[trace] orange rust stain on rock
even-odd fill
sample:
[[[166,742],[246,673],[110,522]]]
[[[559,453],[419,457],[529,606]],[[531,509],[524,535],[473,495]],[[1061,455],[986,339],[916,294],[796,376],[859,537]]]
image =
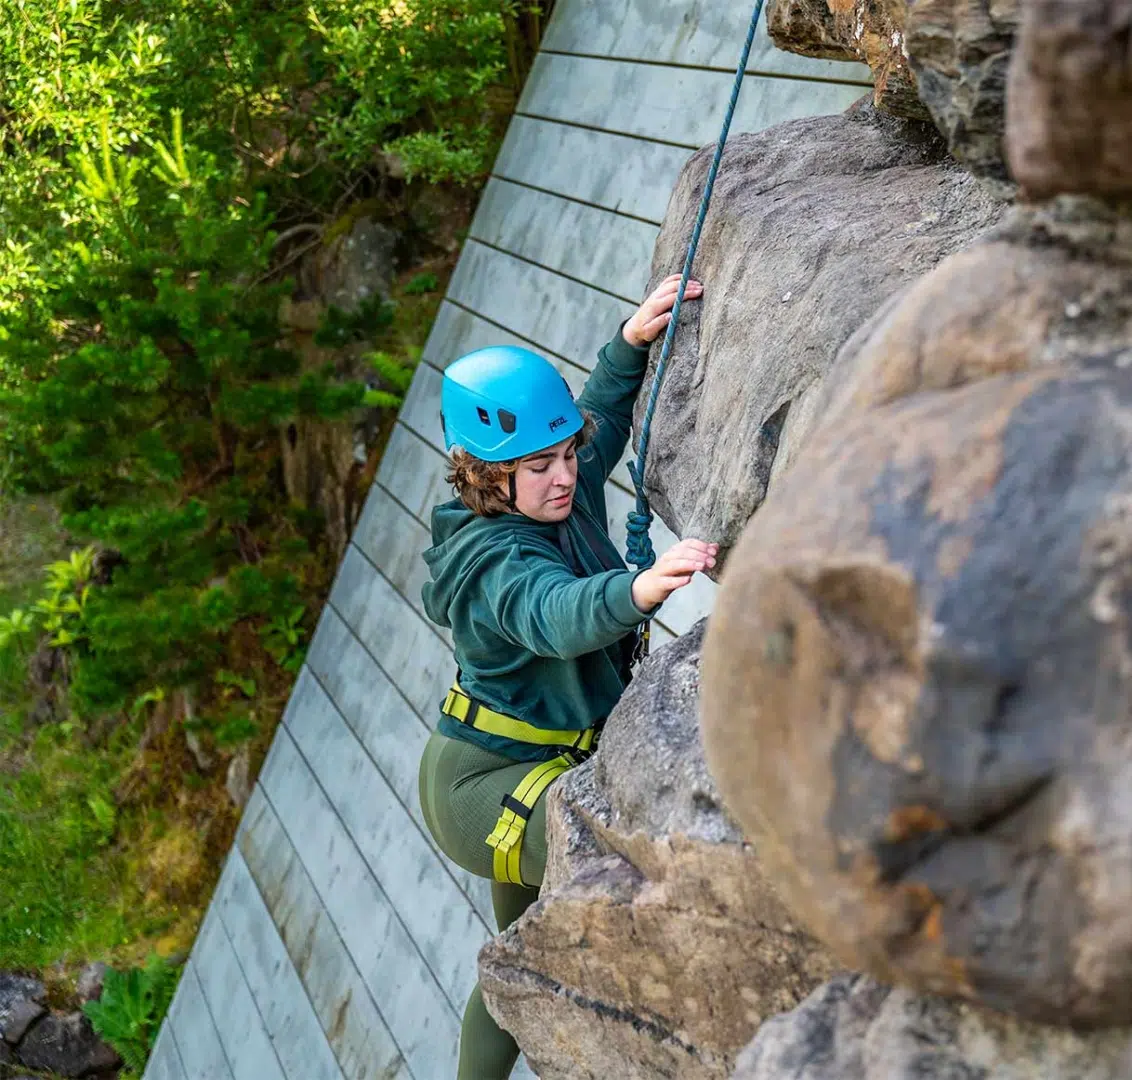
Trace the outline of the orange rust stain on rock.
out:
[[[923,805],[898,807],[890,813],[886,822],[885,839],[889,842],[899,842],[924,833],[945,830],[948,826],[947,821],[937,812]]]
[[[934,943],[942,941],[943,935],[943,904],[936,903],[932,908],[922,926],[921,933],[927,940]]]

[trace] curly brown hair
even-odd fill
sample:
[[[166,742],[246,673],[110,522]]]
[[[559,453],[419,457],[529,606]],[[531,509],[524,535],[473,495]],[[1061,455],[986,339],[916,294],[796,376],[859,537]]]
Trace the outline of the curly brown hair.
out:
[[[521,464],[522,458],[499,462],[488,462],[474,456],[457,446],[448,455],[449,470],[446,479],[466,507],[478,516],[492,517],[515,511],[504,492]],[[591,441],[596,431],[596,422],[588,413],[583,411],[583,426],[574,437],[576,450],[581,450]]]

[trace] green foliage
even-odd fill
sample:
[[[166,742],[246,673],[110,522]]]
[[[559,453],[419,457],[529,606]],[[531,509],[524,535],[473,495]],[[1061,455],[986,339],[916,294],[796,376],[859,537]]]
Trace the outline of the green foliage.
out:
[[[302,665],[305,655],[305,649],[301,646],[307,634],[301,624],[306,610],[301,606],[296,606],[285,614],[275,616],[260,632],[265,648],[284,670],[297,674]]]
[[[426,272],[415,275],[405,286],[403,292],[408,295],[421,295],[437,291],[439,287],[439,277],[434,273]]]
[[[21,608],[14,608],[8,616],[0,616],[0,650],[15,646],[22,654],[26,655],[26,641],[35,632],[36,624],[33,615]]]
[[[55,562],[46,567],[47,591],[35,605],[34,611],[41,617],[43,629],[47,632],[50,645],[58,647],[78,645],[86,639],[85,621],[86,607],[94,565],[94,548],[71,552],[69,559]]]
[[[305,653],[307,615],[326,581],[313,512],[291,506],[281,483],[280,430],[299,418],[340,419],[363,405],[391,408],[400,403],[438,301],[439,275],[422,273],[406,285],[396,307],[377,299],[351,315],[330,311],[315,337],[320,345],[370,354],[374,372],[366,383],[343,383],[333,369],[304,369],[279,315],[304,248],[294,237],[326,234],[359,200],[392,218],[412,206],[421,183],[470,184],[482,181],[537,36],[540,9],[526,0],[315,0],[294,4],[240,0],[9,0],[0,19],[0,484],[5,499],[48,502],[63,513],[52,544],[21,560],[21,581],[12,585],[9,538],[0,558],[0,856],[5,876],[0,918],[0,967],[34,968],[107,954],[191,914],[207,882],[205,844],[227,844],[198,824],[231,813],[226,797],[210,810],[206,780],[193,790],[177,732],[140,753],[139,737],[152,719],[167,721],[190,689],[198,725],[222,748],[263,735]],[[190,826],[171,828],[165,850],[182,892],[163,893],[165,872],[140,885],[126,855],[131,840],[164,835],[127,793],[157,790],[171,776]],[[35,644],[63,653],[68,684],[63,721],[24,728],[29,662]],[[147,1046],[164,992],[134,980],[105,1022],[130,1065],[125,1045]],[[152,913],[165,895],[178,896],[179,916]],[[26,566],[48,566],[41,583]]]
[[[494,133],[493,115],[484,94],[506,78],[508,21],[516,18],[521,4],[502,0],[315,0],[309,11],[310,24],[321,40],[329,58],[328,75],[338,90],[331,98],[339,107],[322,112],[317,121],[332,155],[350,167],[367,159],[376,146],[397,158],[408,177],[420,176],[431,182],[453,179],[464,183],[478,179],[489,165]]]
[[[96,1033],[118,1052],[127,1068],[139,1073],[143,1071],[161,1022],[171,1002],[178,979],[178,969],[154,954],[143,967],[120,972],[111,968],[106,973],[100,1000],[84,1003],[83,1009]]]
[[[363,398],[363,403],[372,407],[391,408],[399,408],[412,381],[413,374],[420,355],[419,350],[415,350],[408,362],[387,352],[377,351],[369,353],[366,357],[382,383],[382,387],[367,390]]]

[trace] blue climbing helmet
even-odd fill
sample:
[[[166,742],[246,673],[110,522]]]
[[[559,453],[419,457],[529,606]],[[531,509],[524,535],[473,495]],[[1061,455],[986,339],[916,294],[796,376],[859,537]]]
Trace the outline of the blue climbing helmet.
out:
[[[447,450],[459,445],[468,453],[484,461],[499,462],[524,457],[552,446],[582,430],[584,419],[563,376],[546,359],[522,347],[496,346],[476,350],[453,362],[444,373],[441,396],[441,418]]]

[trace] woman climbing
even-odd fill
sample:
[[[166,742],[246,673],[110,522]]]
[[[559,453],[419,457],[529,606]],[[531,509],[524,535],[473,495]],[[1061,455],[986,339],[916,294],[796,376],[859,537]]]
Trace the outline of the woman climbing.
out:
[[[429,618],[452,631],[458,671],[420,765],[420,799],[426,822],[444,854],[470,872],[492,879],[493,910],[501,932],[537,898],[546,863],[545,794],[550,782],[591,753],[599,730],[627,684],[640,629],[666,598],[713,564],[717,546],[692,539],[680,541],[647,570],[628,571],[608,535],[604,484],[627,445],[634,401],[646,369],[649,344],[667,327],[681,275],[666,278],[599,354],[597,364],[576,404],[562,376],[542,357],[514,346],[482,349],[456,361],[445,371],[440,410],[457,498],[433,509],[432,546],[424,555],[433,579],[422,590]],[[505,1080],[518,1057],[518,1046],[487,1013],[478,985],[467,1004],[462,1027],[458,1080]],[[701,298],[703,285],[690,281],[684,298]]]

